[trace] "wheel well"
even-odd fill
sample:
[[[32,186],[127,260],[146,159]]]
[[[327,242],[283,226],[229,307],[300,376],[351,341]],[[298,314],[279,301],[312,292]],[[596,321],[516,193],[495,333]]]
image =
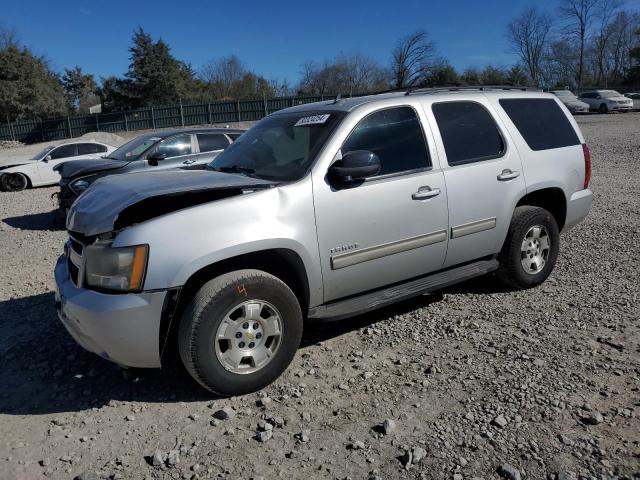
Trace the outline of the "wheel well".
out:
[[[531,192],[521,198],[516,206],[529,205],[543,208],[550,212],[554,217],[560,230],[562,230],[564,226],[566,218],[566,198],[563,191],[559,188],[547,188]]]
[[[167,346],[173,348],[181,316],[187,304],[199,289],[208,281],[218,276],[232,271],[244,269],[255,269],[264,271],[279,278],[291,289],[298,299],[303,315],[307,313],[309,302],[309,285],[306,270],[300,257],[294,251],[287,249],[270,249],[250,253],[226,259],[204,267],[192,275],[181,289],[174,307],[169,307],[173,312],[164,312],[160,327],[160,351],[162,356]]]

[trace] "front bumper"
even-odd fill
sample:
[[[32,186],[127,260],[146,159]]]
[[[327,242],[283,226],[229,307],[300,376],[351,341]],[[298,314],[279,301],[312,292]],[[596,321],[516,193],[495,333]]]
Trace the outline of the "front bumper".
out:
[[[585,219],[591,208],[593,200],[593,195],[590,189],[585,189],[574,193],[571,196],[567,203],[567,208],[565,224],[563,230],[566,231],[572,228]]]
[[[61,209],[65,211],[69,209],[76,199],[77,195],[70,189],[68,184],[60,184],[60,191],[58,195],[58,203]]]
[[[55,268],[56,296],[56,306],[60,320],[73,338],[85,349],[123,366],[143,368],[160,368],[160,344],[159,340],[161,319],[167,295],[166,291],[159,291],[124,294],[105,294],[78,287],[71,280],[68,269],[67,257],[63,255],[59,258]]]

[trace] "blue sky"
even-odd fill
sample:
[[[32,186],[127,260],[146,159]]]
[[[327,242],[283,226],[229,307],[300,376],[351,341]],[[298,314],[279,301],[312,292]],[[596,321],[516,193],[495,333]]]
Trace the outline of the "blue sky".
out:
[[[355,2],[328,0],[322,2],[269,0],[265,1],[226,1],[112,0],[106,1],[40,0],[5,1],[2,7],[1,22],[17,29],[23,42],[37,53],[47,56],[56,70],[79,65],[87,72],[100,76],[121,75],[126,71],[129,61],[128,49],[133,31],[141,26],[156,38],[160,36],[168,42],[175,56],[190,63],[196,70],[209,59],[235,53],[253,70],[269,78],[288,79],[293,83],[298,79],[301,64],[308,60],[321,61],[341,52],[361,51],[387,65],[392,47],[399,37],[419,29],[428,31],[441,53],[457,68],[495,64],[511,65],[516,59],[509,51],[504,37],[505,25],[528,5],[536,4],[542,9],[555,13],[557,0],[511,0],[453,1],[405,0],[394,2],[378,0]],[[629,7],[640,8],[640,0],[628,0]]]

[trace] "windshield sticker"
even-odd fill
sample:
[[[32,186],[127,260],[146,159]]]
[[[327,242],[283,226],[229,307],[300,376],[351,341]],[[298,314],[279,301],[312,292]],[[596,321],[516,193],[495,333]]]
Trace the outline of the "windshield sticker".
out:
[[[300,118],[293,126],[305,126],[310,125],[323,124],[327,121],[331,114],[323,114],[321,115],[316,115],[304,117]]]

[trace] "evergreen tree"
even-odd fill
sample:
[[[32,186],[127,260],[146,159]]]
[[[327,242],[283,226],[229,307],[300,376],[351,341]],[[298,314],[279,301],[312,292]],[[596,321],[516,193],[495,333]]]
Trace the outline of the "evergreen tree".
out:
[[[84,74],[79,66],[70,69],[65,69],[62,79],[62,83],[71,106],[75,110],[81,113],[86,113],[90,107],[99,102],[99,98],[96,95],[97,86],[92,74]]]
[[[67,114],[68,108],[63,87],[58,77],[50,68],[46,60],[42,57],[37,57],[27,48],[18,46],[12,43],[0,50],[0,119],[8,118],[12,120],[23,119],[43,118]]]

